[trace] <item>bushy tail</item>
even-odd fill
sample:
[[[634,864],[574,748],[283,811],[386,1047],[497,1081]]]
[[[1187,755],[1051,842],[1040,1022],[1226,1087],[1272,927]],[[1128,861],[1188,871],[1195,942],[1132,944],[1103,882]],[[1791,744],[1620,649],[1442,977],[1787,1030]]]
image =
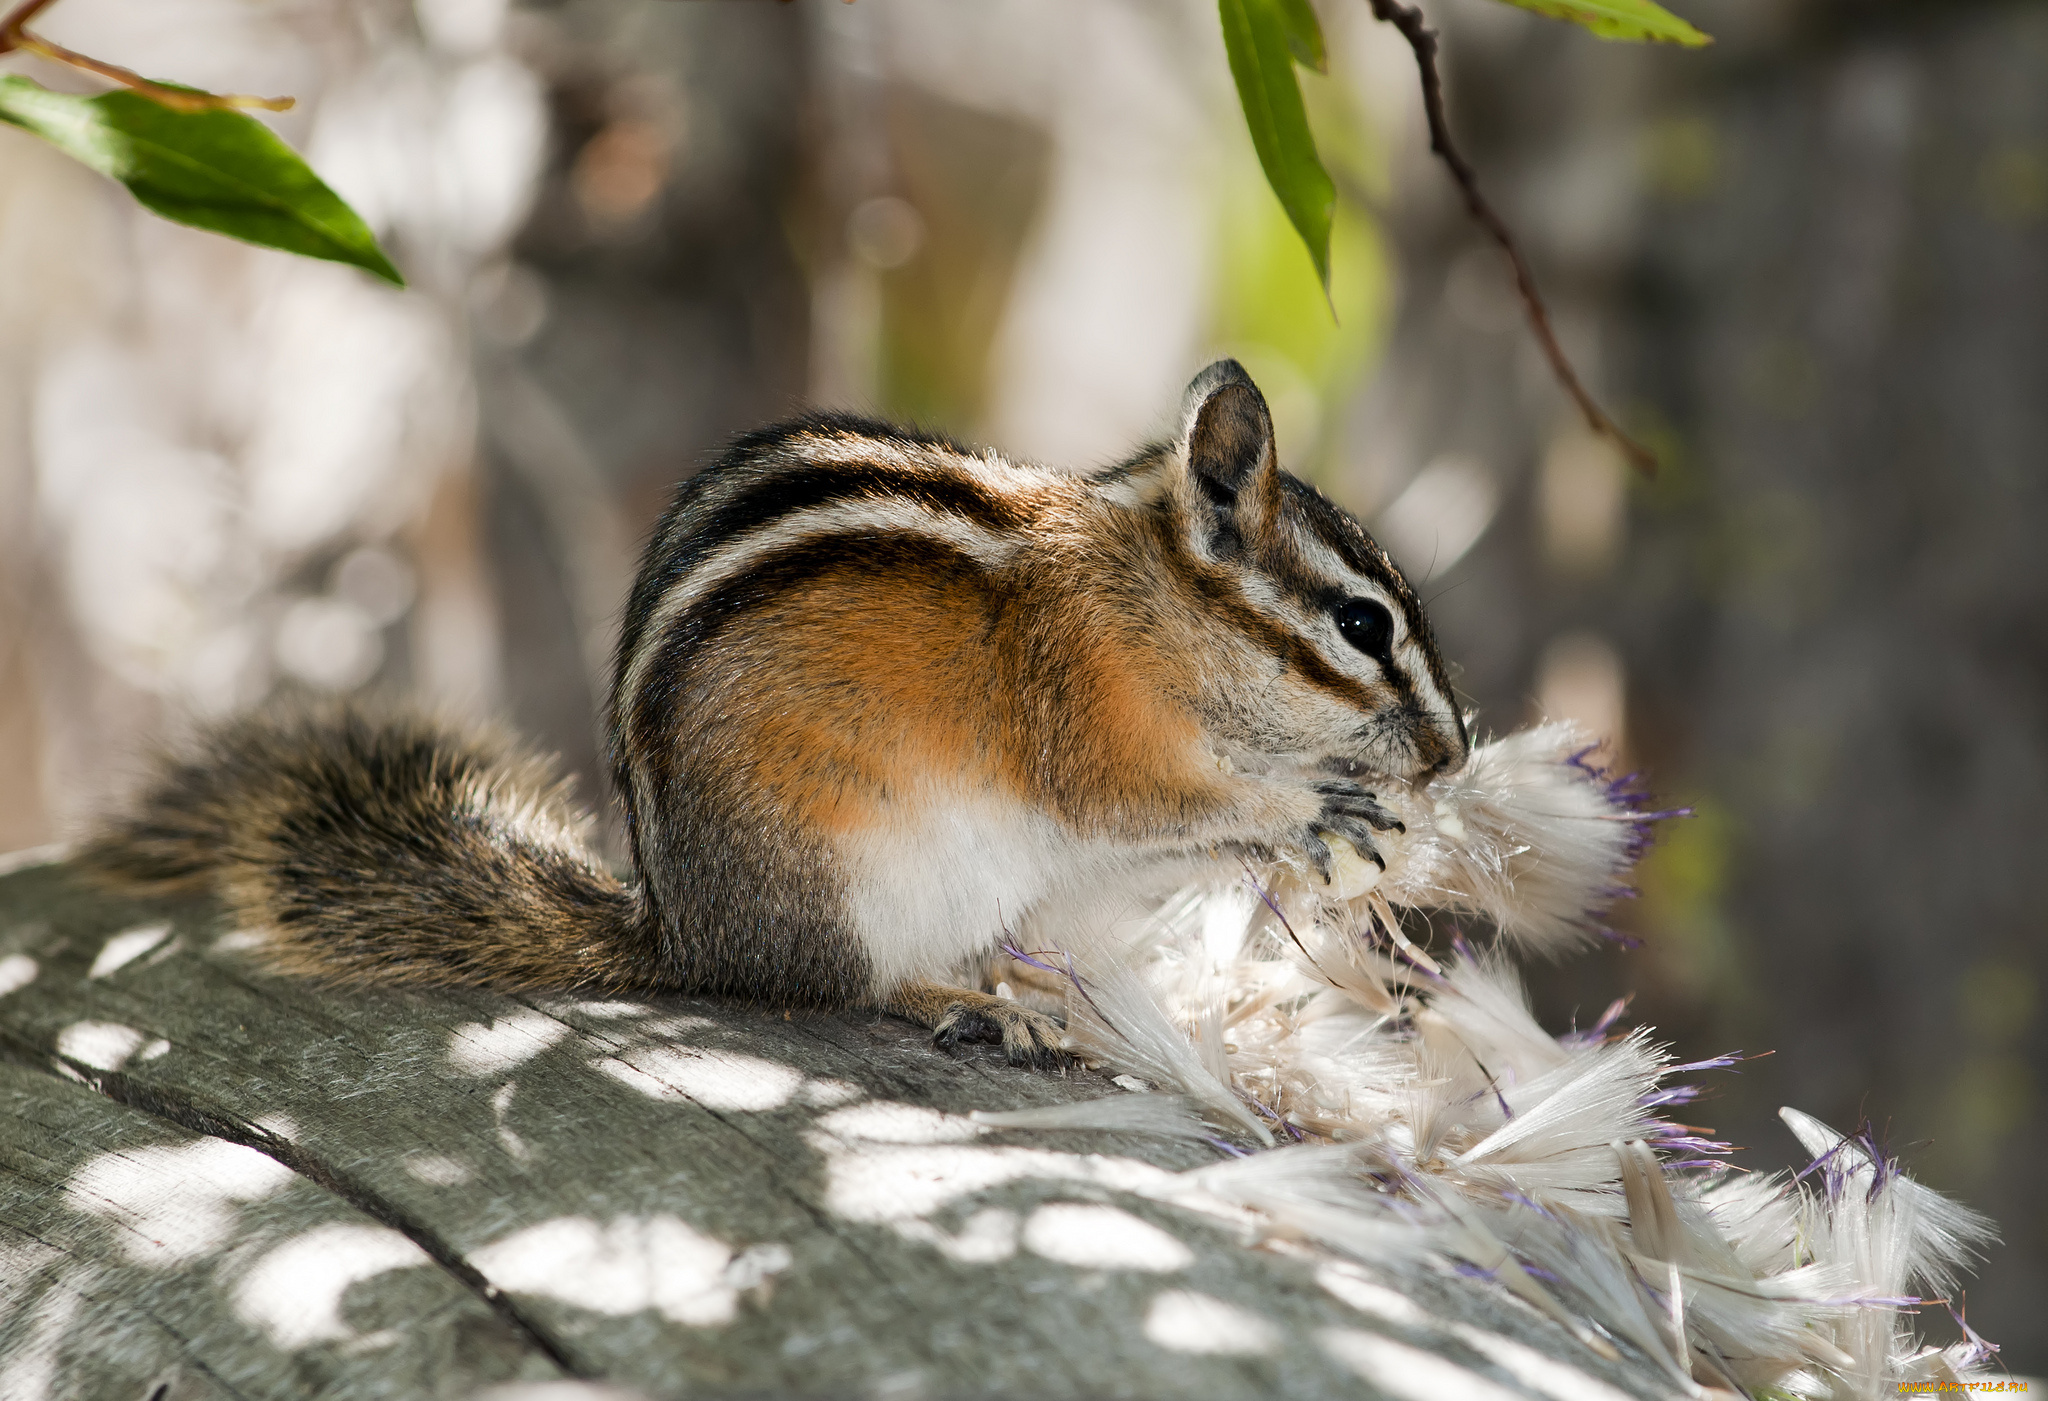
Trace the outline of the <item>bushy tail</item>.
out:
[[[412,712],[336,704],[270,709],[211,728],[184,752],[167,758],[131,813],[105,822],[80,855],[89,870],[119,886],[147,891],[212,890],[243,925],[264,935],[260,954],[278,970],[354,984],[426,983],[504,988],[656,988],[669,986],[639,893],[606,870],[586,844],[589,816],[572,805],[550,765],[491,732],[457,727]]]

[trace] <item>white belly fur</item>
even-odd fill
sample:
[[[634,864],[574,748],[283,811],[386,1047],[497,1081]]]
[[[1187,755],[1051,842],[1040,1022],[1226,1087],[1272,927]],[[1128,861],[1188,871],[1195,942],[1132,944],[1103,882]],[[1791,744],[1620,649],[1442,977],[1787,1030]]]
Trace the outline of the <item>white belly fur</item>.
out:
[[[1142,892],[1158,887],[1163,874],[1157,856],[1083,838],[1037,809],[981,795],[947,794],[897,807],[891,824],[840,843],[840,855],[853,878],[847,899],[856,929],[872,961],[876,989],[883,992],[910,980],[952,981],[962,960],[993,948],[1005,938],[1085,940],[1103,915],[1136,913]]]

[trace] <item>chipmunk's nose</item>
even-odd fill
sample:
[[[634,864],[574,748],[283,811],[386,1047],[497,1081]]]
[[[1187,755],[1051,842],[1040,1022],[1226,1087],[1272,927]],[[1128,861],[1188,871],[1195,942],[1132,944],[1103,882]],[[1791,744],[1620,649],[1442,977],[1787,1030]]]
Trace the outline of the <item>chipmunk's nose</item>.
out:
[[[1416,728],[1415,743],[1422,779],[1432,779],[1462,766],[1470,751],[1469,735],[1462,715],[1453,710],[1449,715],[1426,714]]]

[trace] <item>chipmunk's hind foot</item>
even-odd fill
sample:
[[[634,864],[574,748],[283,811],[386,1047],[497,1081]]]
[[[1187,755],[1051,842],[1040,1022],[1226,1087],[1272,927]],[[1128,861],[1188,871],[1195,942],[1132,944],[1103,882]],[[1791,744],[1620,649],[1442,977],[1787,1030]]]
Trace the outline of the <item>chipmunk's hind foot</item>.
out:
[[[922,983],[902,989],[890,1001],[888,1010],[930,1028],[934,1046],[949,1051],[962,1045],[1001,1045],[1010,1064],[1058,1070],[1071,1062],[1064,1048],[1064,1030],[1056,1019],[1010,999],[973,990]]]
[[[951,1004],[933,1033],[933,1044],[947,1050],[962,1044],[1002,1044],[1009,1063],[1041,1069],[1056,1069],[1068,1065],[1070,1058],[1063,1048],[1064,1030],[1053,1018],[1006,999],[976,993],[974,1003],[961,1001]]]

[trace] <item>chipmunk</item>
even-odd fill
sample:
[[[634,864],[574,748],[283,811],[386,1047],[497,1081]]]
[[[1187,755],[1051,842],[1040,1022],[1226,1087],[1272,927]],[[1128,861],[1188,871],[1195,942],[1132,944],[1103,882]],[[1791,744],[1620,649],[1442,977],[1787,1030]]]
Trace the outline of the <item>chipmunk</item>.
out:
[[[1051,471],[854,417],[812,414],[740,437],[719,462],[684,484],[653,533],[624,613],[609,711],[609,757],[634,869],[623,881],[600,863],[549,767],[494,734],[349,704],[231,720],[165,766],[135,810],[104,825],[85,851],[89,865],[126,886],[215,888],[276,969],[345,983],[721,993],[795,1007],[879,1006],[924,1025],[940,1045],[999,1040],[1013,1062],[1057,1061],[1063,1031],[1051,1016],[944,979],[1038,910],[1081,894],[1156,880],[1220,850],[1301,850],[1328,879],[1333,834],[1374,858],[1373,833],[1398,826],[1359,777],[1410,782],[1462,763],[1469,739],[1420,602],[1358,521],[1279,468],[1266,402],[1238,363],[1222,360],[1189,386],[1178,438],[1094,474]]]

